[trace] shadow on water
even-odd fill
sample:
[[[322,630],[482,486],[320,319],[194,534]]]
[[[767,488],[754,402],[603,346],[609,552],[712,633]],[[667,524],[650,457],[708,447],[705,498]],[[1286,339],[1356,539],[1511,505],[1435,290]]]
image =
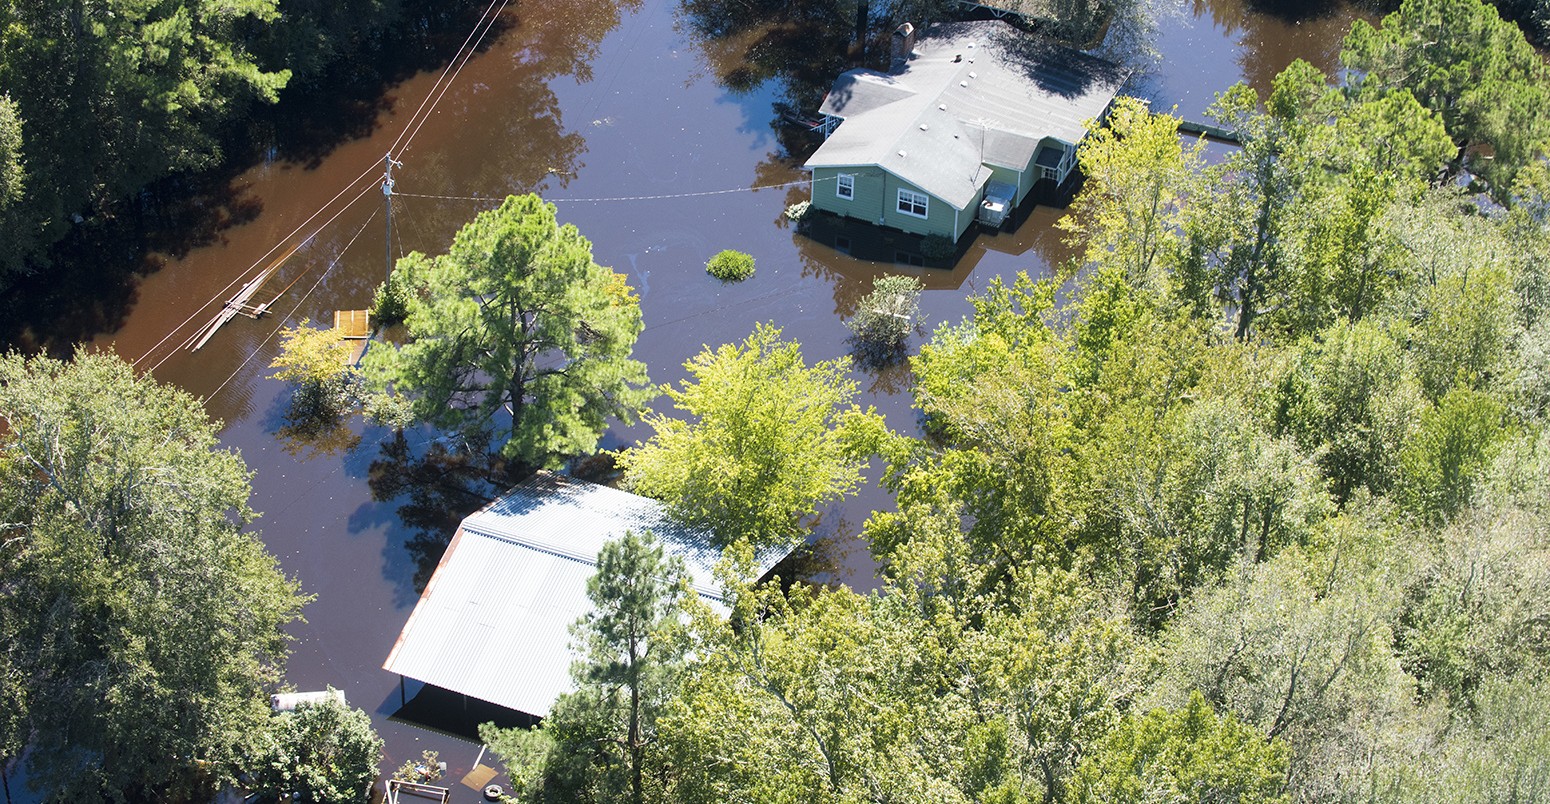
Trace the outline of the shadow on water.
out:
[[[18,278],[0,290],[0,346],[66,357],[75,345],[120,328],[138,300],[139,280],[198,248],[221,244],[224,231],[258,219],[264,206],[239,179],[252,167],[280,161],[315,170],[337,147],[370,134],[396,100],[387,89],[418,72],[442,66],[456,53],[486,4],[458,3],[433,8],[386,31],[364,52],[345,58],[310,82],[293,85],[274,106],[254,108],[248,119],[226,135],[223,162],[206,172],[170,176],[150,184],[133,196],[96,211],[49,251],[45,270]],[[487,49],[504,33],[511,23],[498,20],[482,44]]]
[[[501,490],[490,478],[491,468],[483,452],[450,449],[444,441],[434,441],[419,455],[412,449],[406,436],[401,432],[382,442],[379,455],[368,467],[368,484],[374,501],[381,503],[403,500],[395,510],[397,521],[407,536],[401,545],[388,544],[386,549],[400,554],[387,556],[385,564],[390,579],[401,583],[394,596],[401,602],[413,601],[424,589],[462,520],[491,501]],[[412,568],[406,588],[393,569],[400,565],[405,552]],[[366,526],[365,521],[352,521],[352,528]]]

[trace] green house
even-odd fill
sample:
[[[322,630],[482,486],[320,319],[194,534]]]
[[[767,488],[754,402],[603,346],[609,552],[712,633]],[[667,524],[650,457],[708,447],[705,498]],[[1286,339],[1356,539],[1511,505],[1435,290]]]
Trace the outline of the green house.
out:
[[[1086,134],[1086,121],[1103,118],[1127,75],[1114,64],[1068,48],[1036,40],[999,21],[939,24],[917,43],[908,25],[895,34],[896,54],[893,71],[851,70],[838,77],[819,110],[825,141],[804,166],[812,172],[812,207],[920,235],[944,235],[956,241],[977,218],[996,228],[1036,187],[1051,191],[1065,185],[1075,166],[1076,146]]]

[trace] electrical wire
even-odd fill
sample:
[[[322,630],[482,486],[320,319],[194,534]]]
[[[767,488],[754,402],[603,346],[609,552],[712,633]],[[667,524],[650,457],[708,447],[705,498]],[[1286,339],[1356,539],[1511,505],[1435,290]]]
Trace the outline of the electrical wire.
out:
[[[492,0],[432,87],[389,149],[390,154],[399,149],[400,144],[407,148],[406,135],[411,141],[440,99],[487,34],[494,22],[504,10],[510,0]],[[228,292],[247,277],[285,243],[290,241],[308,225],[360,182],[375,171],[375,161],[283,238],[279,240],[249,266],[209,299],[193,310],[189,315],[131,363],[131,367],[137,367],[159,349],[213,303],[221,301]],[[334,217],[318,227],[303,241],[309,240],[338,217],[337,212]],[[178,350],[175,349],[147,370],[153,371]],[[346,208],[364,195],[364,191],[346,204]],[[491,10],[495,8],[498,1],[501,5],[492,17]],[[441,94],[436,94],[437,86],[441,86]],[[192,341],[192,336],[184,341],[184,345]],[[453,64],[459,65],[454,72]],[[414,124],[413,134],[410,128]],[[450,70],[451,78],[447,77]]]
[[[310,240],[317,235],[317,233],[331,224],[354,204],[367,194],[371,190],[376,186],[375,185],[368,185],[359,193],[336,212],[332,216],[309,235],[307,239],[302,241],[302,244]],[[207,308],[211,303],[221,300],[234,284],[238,280],[234,280],[215,295],[211,300],[204,303],[192,314],[160,341],[157,345],[152,347],[152,352],[185,325],[190,320],[201,311]],[[146,371],[154,371],[162,365],[175,354],[179,351],[176,349],[170,351],[154,364],[149,367]],[[301,229],[299,225],[292,233],[278,243],[265,254],[266,257],[282,244],[290,239],[295,233]],[[149,351],[131,365],[138,366],[138,363],[148,357],[151,352]],[[191,341],[193,337],[197,336],[197,330],[195,335],[184,341],[185,345]],[[335,199],[330,199],[329,206],[333,201],[340,196],[336,194]],[[240,279],[248,273],[245,271],[242,276],[237,277]],[[319,213],[314,213],[313,218]],[[325,205],[325,209],[329,205]],[[259,263],[255,262],[255,266]]]
[[[413,123],[431,100],[432,96],[450,71],[481,26],[485,24],[486,18],[499,0],[491,0],[490,4],[482,14],[479,21],[469,33],[452,59],[448,63],[441,74],[434,83],[421,103],[406,123],[404,128],[387,150],[391,154],[398,151],[398,146],[409,130],[409,124]]]
[[[409,135],[397,149],[398,156],[402,156],[441,100],[456,80],[461,71],[475,53],[494,24],[511,0],[501,0],[500,8],[487,21],[482,19],[484,30],[480,32],[472,47],[468,48],[462,55],[461,61],[448,80],[442,85],[439,93]]]
[[[371,173],[372,169],[368,168],[323,205],[282,239],[277,242],[251,265],[233,279],[210,299],[199,306],[186,318],[173,328],[154,345],[131,363],[131,367],[136,367],[197,316],[211,304],[221,300],[233,287],[273,254],[280,246],[289,241],[300,231],[364,178]],[[375,185],[368,185],[362,192],[349,202],[340,211],[346,209]],[[151,370],[159,366],[159,361]],[[319,230],[328,224],[326,222]]]
[[[256,347],[248,355],[228,377],[210,393],[208,398],[212,399],[261,351],[297,312],[322,282],[340,262],[345,254],[374,219],[378,211],[374,208],[372,212],[342,249],[333,258],[326,269],[285,317],[281,318],[275,329]]]
[[[553,203],[592,203],[660,200],[709,196],[773,189],[778,189],[833,180],[839,177],[835,176],[816,180],[806,179],[768,185],[707,191],[633,196],[579,198],[547,198],[542,200]],[[441,200],[469,201],[491,203],[502,203],[505,197],[435,195],[394,192],[395,197],[404,197]]]

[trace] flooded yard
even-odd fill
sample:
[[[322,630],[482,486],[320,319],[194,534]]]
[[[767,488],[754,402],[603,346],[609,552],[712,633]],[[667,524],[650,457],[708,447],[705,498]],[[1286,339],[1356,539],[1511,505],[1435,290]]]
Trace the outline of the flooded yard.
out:
[[[381,195],[371,178],[438,77],[430,72],[394,87],[376,131],[305,165],[273,160],[238,178],[234,203],[253,211],[252,219],[142,280],[133,310],[121,328],[95,341],[206,400],[208,413],[226,423],[222,438],[255,470],[253,502],[265,542],[316,599],[298,626],[287,680],[303,691],[333,685],[370,713],[387,742],[389,770],[426,748],[440,751],[454,783],[474,762],[477,746],[393,717],[401,707],[400,680],[380,669],[436,556],[397,513],[401,501],[375,502],[367,483],[387,432],[361,426],[332,445],[299,445],[279,437],[289,388],[267,377],[281,323],[332,321],[333,311],[366,308],[392,254],[442,251],[460,225],[507,193],[538,191],[593,242],[596,261],[625,273],[639,293],[646,327],[634,352],[658,384],[683,380],[683,362],[703,348],[741,339],[761,320],[783,327],[811,362],[847,353],[845,320],[877,275],[906,272],[923,280],[924,331],[969,313],[967,298],[997,277],[1045,273],[1072,254],[1053,225],[1062,212],[1044,207],[1020,212],[1015,231],[970,233],[952,269],[911,267],[909,245],[885,233],[824,227],[813,237],[797,234],[783,212],[806,195],[801,153],[782,144],[772,123],[786,94],[782,81],[740,71],[750,37],[705,42],[693,36],[675,0],[513,2],[502,35],[465,66],[422,127],[413,130],[396,176],[392,243],[385,243]],[[1199,120],[1215,93],[1242,78],[1265,92],[1273,76],[1297,56],[1329,69],[1352,15],[1338,5],[1312,17],[1289,18],[1234,0],[1157,4],[1158,30],[1147,39],[1159,57],[1130,91]],[[337,215],[256,294],[276,312],[259,320],[236,318],[196,353],[178,346],[211,316],[233,280],[298,242],[289,235]],[[826,514],[820,528],[831,565],[817,572],[865,589],[875,569],[856,533],[871,510],[890,505],[886,493],[872,487]],[[916,431],[905,372],[856,370],[864,405],[876,405],[896,430]],[[704,272],[705,260],[726,247],[748,252],[758,260],[754,278],[724,285]],[[454,700],[417,704],[417,719],[476,719]],[[611,449],[645,436],[642,428],[617,427],[604,441]],[[351,188],[309,224],[307,219],[342,188]],[[454,800],[476,800],[475,792],[457,787]],[[414,447],[429,436],[410,434]]]

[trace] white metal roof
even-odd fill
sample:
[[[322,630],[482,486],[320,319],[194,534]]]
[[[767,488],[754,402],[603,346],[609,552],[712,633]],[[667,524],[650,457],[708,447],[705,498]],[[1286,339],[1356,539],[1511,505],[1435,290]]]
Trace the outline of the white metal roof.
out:
[[[979,22],[938,24],[922,39],[901,73],[890,75],[863,69],[845,72],[836,80],[819,111],[844,120],[806,163],[806,167],[878,166],[963,210],[990,175],[981,165],[996,165],[1019,170],[1026,167],[1043,138],[1050,137],[1074,145],[1085,135],[1085,121],[1101,116],[1122,86],[1127,72],[1114,64],[1065,47],[1032,39],[999,22]]]
[[[543,471],[463,521],[384,664],[388,671],[531,715],[546,716],[557,695],[572,689],[569,670],[574,659],[569,628],[594,608],[586,594],[586,582],[596,572],[596,557],[605,543],[629,533],[652,532],[668,553],[682,556],[696,592],[718,609],[723,601],[711,570],[720,556],[708,532],[686,528],[671,522],[662,503],[630,493]],[[760,573],[767,572],[785,553],[769,550],[760,557]]]

